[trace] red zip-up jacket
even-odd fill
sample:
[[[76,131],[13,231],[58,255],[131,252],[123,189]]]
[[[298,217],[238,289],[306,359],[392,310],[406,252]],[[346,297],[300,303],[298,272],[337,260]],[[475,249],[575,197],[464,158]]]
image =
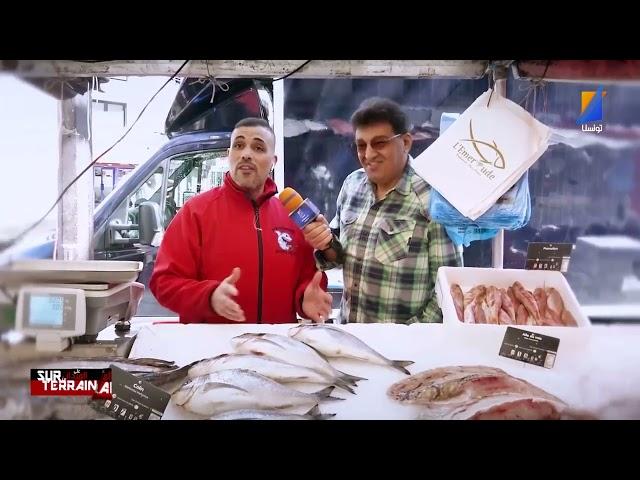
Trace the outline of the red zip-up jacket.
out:
[[[239,293],[234,299],[244,311],[246,323],[297,323],[296,312],[307,319],[301,308],[304,291],[317,270],[312,247],[306,242],[301,231],[289,217],[280,200],[274,196],[277,191],[275,183],[268,178],[262,195],[254,202],[239,188],[227,172],[222,186],[193,197],[183,206],[168,226],[158,252],[154,270],[150,282],[150,289],[160,304],[179,314],[181,323],[236,323],[215,313],[210,304],[210,297],[219,284],[232,273],[233,267],[240,267],[240,277],[235,285]],[[328,277],[323,273],[321,287],[326,290]]]

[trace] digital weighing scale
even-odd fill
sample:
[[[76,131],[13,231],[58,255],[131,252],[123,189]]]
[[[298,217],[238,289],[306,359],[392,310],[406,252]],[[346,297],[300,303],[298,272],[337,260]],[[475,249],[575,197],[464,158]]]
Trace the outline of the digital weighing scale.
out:
[[[100,331],[115,323],[118,330],[128,330],[130,318],[135,315],[144,291],[144,285],[135,281],[143,267],[142,262],[112,261],[72,261],[50,260],[29,260],[15,262],[0,271],[0,286],[17,297],[15,327],[17,331],[36,339],[36,351],[63,351],[73,343],[94,343]]]

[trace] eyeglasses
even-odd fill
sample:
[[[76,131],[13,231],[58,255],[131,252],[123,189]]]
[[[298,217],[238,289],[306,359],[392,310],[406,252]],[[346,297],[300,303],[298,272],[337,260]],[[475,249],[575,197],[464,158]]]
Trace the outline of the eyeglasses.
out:
[[[403,133],[400,133],[388,138],[375,139],[369,144],[373,150],[377,151],[381,151],[390,141],[403,135]],[[358,154],[365,154],[367,147],[367,143],[363,142],[358,142],[353,145]]]

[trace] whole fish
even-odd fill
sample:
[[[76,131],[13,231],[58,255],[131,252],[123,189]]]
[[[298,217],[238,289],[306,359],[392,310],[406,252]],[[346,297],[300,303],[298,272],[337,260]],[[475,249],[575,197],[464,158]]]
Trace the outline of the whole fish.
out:
[[[230,339],[235,352],[244,353],[263,354],[293,364],[316,370],[333,379],[334,382],[338,380],[353,385],[360,380],[366,380],[365,378],[349,375],[334,368],[315,350],[303,342],[283,335],[260,333],[246,333]]]
[[[541,323],[545,323],[544,322],[547,312],[547,294],[544,288],[536,288],[533,293],[533,295],[538,306],[538,311],[539,309],[541,319]]]
[[[536,300],[534,296],[529,290],[525,289],[520,282],[517,281],[513,283],[513,292],[515,296],[521,304],[525,307],[529,314],[532,320],[527,323],[534,325],[540,322],[540,312]]]
[[[524,305],[520,303],[516,312],[516,324],[519,325],[527,325],[529,320],[530,316],[527,310]]]
[[[335,416],[335,414],[322,414],[316,404],[309,412],[302,415],[269,410],[248,409],[231,411],[215,415],[209,418],[211,420],[323,420],[331,418]]]
[[[521,388],[532,387],[519,379],[513,379],[502,370],[497,368],[477,365],[465,365],[434,368],[411,376],[392,385],[388,391],[388,395],[395,400],[403,403],[428,405],[439,402],[463,401],[489,394],[494,394],[498,391],[512,391],[514,387]]]
[[[511,298],[505,289],[500,289],[501,299],[502,297],[502,303],[501,307],[505,312],[508,318],[508,319],[501,315],[501,324],[516,324],[516,310]]]
[[[315,383],[328,386],[336,385],[350,392],[355,393],[348,383],[338,378],[334,378],[310,368],[294,365],[281,360],[260,354],[222,354],[215,357],[195,362],[173,371],[148,375],[145,379],[170,392],[174,390],[173,385],[180,386],[175,382],[184,380],[187,375],[191,379],[219,371],[233,369],[248,369],[280,383],[291,383],[295,382],[308,383]]]
[[[507,294],[513,305],[514,311],[517,312],[518,308],[521,303],[520,302],[516,297],[515,295],[513,286],[509,286],[506,291],[507,291]]]
[[[520,378],[510,376],[503,370],[491,367],[474,365],[470,366],[460,366],[440,367],[419,373],[392,385],[387,392],[391,398],[401,403],[419,405],[423,408],[422,415],[426,418],[470,419],[493,418],[515,419],[540,418],[550,419],[559,418],[567,406],[562,400]]]
[[[271,409],[280,410],[294,408],[310,408],[322,401],[343,399],[329,396],[335,387],[328,387],[314,393],[305,393],[292,389],[254,372],[244,369],[235,369],[216,372],[189,380],[177,391],[171,396],[176,404],[196,414],[209,417],[218,414],[234,410],[249,409]]]
[[[413,361],[397,360],[391,360],[385,357],[370,347],[364,342],[355,336],[340,328],[329,325],[313,324],[307,325],[300,325],[290,328],[288,332],[289,336],[303,342],[312,347],[326,357],[339,358],[347,358],[360,360],[378,365],[389,366],[409,375],[411,374],[405,367],[413,364]]]
[[[577,323],[571,312],[565,309],[563,311],[561,315],[561,319],[562,323],[566,326],[576,326],[577,328]]]
[[[453,284],[450,289],[450,290],[458,318],[462,323],[464,320],[464,296],[463,292],[461,288],[458,284]]]
[[[487,287],[485,298],[483,304],[483,308],[485,312],[486,323],[496,325],[500,323],[499,315],[502,305],[502,297],[499,289],[491,285],[492,286]]]

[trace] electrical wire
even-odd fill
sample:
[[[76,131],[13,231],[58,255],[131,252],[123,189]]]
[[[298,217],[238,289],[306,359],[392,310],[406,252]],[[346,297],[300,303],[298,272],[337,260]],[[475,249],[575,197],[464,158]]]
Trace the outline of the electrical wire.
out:
[[[140,112],[136,119],[127,130],[116,142],[90,163],[65,187],[49,210],[39,219],[33,224],[13,238],[0,252],[1,253],[16,244],[17,242],[43,222],[46,218],[56,207],[60,202],[66,193],[84,173],[88,170],[101,158],[110,151],[127,136],[147,108],[155,98],[179,73],[187,64],[191,60],[186,60],[177,70],[160,88],[149,100]]]

